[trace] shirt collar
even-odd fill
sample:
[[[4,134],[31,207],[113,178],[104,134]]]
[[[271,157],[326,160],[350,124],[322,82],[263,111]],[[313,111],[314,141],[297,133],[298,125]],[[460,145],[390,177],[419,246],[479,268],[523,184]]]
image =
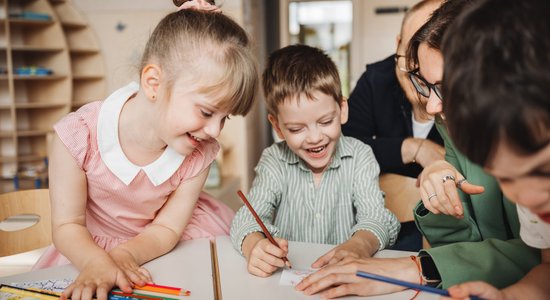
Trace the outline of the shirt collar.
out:
[[[133,82],[116,91],[105,100],[99,112],[97,126],[97,140],[99,151],[103,161],[109,170],[126,185],[129,185],[142,169],[154,186],[158,186],[170,178],[177,170],[185,158],[174,150],[168,147],[166,149],[158,159],[148,165],[142,167],[134,164],[126,157],[119,143],[118,129],[120,113],[125,102],[134,94],[139,90],[139,84]]]
[[[353,157],[353,150],[350,144],[347,139],[343,136],[341,136],[338,141],[334,155],[333,153],[333,158],[330,164],[329,169],[338,168],[341,164],[342,159],[346,157]],[[293,152],[283,140],[283,142],[285,151],[283,157],[281,158],[289,164],[299,164],[300,167],[305,170],[309,170],[304,161],[300,159],[298,155]]]

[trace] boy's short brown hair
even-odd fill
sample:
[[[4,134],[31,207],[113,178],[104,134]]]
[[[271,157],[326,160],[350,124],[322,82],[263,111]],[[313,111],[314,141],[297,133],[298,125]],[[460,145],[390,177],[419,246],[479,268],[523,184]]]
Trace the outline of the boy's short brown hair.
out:
[[[268,58],[267,65],[262,77],[262,84],[268,113],[276,116],[278,112],[277,106],[286,101],[290,101],[298,98],[301,94],[305,94],[309,99],[313,99],[312,92],[319,91],[331,96],[340,104],[342,100],[341,84],[337,68],[329,56],[320,49],[305,45],[291,45],[273,52]]]

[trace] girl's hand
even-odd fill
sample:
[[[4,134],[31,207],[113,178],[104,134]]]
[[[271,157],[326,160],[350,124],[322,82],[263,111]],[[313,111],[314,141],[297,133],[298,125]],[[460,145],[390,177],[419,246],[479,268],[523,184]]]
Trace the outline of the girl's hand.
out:
[[[356,275],[356,271],[364,271],[391,277],[411,282],[418,282],[419,278],[417,266],[408,256],[403,258],[398,258],[384,259],[380,258],[356,259],[347,258],[335,264],[329,265],[308,276],[297,285],[295,289],[302,292],[307,295],[315,294],[320,292],[321,299],[328,299],[350,295],[369,296],[397,292],[405,289],[404,287],[362,278]]]
[[[478,296],[484,299],[491,300],[504,300],[505,296],[503,292],[488,284],[480,281],[474,282],[468,282],[450,287],[448,290],[452,298],[442,297],[442,299],[463,299],[467,300],[472,295]]]
[[[467,194],[479,194],[484,192],[484,187],[471,184],[465,180],[464,176],[460,173],[449,163],[443,160],[432,163],[424,169],[420,176],[420,193],[424,207],[434,214],[440,213],[454,216],[458,218],[462,218],[464,214],[463,207],[459,197],[457,187]]]
[[[334,264],[346,258],[352,258],[356,259],[363,258],[370,258],[378,249],[378,240],[370,231],[359,230],[347,241],[337,246],[316,260],[310,267],[317,269],[325,266],[326,265]]]
[[[148,283],[152,283],[152,277],[148,271],[144,268],[139,266],[136,262],[133,256],[127,251],[119,247],[118,247],[111,250],[109,254],[113,259],[114,261],[123,272],[130,281],[132,283],[137,286],[143,286]]]
[[[281,248],[274,245],[266,238],[261,233],[261,239],[255,233],[248,235],[243,243],[243,252],[247,260],[247,270],[252,274],[261,277],[268,277],[278,269],[285,266],[283,259],[288,253],[288,241],[284,239],[276,238],[275,239]],[[247,248],[244,244],[248,244]],[[252,250],[247,250],[246,248],[250,249]]]
[[[93,299],[102,300],[106,300],[110,291],[114,286],[118,286],[124,293],[132,293],[132,287],[130,282],[123,271],[116,265],[110,257],[106,256],[96,259],[90,260],[80,273],[73,283],[66,288],[62,293],[61,300],[67,299],[78,300],[89,300]]]

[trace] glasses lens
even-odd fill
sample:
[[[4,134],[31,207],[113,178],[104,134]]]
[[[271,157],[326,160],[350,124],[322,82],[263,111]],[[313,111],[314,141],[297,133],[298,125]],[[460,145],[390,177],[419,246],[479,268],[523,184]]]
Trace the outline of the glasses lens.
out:
[[[441,100],[443,100],[442,93],[442,88],[441,84],[437,84],[436,86],[435,84],[433,89],[436,94],[439,98]]]
[[[413,85],[417,91],[419,93],[423,96],[425,97],[429,97],[430,93],[430,89],[423,80],[413,73],[410,73],[410,78]]]

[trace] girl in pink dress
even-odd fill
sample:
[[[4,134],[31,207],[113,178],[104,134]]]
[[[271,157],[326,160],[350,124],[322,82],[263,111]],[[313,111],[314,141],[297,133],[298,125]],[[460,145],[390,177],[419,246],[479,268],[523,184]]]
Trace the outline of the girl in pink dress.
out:
[[[234,21],[213,9],[200,9],[206,4],[201,0],[196,0],[200,5],[169,14],[157,26],[147,43],[141,64],[140,84],[132,83],[116,91],[105,100],[91,103],[70,114],[54,126],[57,135],[52,144],[50,162],[50,193],[52,204],[53,236],[54,245],[41,258],[36,267],[40,268],[71,262],[81,273],[63,294],[63,298],[104,300],[112,287],[116,286],[129,293],[134,285],[141,286],[154,279],[141,265],[170,251],[181,240],[228,234],[232,211],[201,191],[210,166],[220,148],[216,140],[229,115],[246,115],[253,103],[257,87],[257,70],[246,33]]]

